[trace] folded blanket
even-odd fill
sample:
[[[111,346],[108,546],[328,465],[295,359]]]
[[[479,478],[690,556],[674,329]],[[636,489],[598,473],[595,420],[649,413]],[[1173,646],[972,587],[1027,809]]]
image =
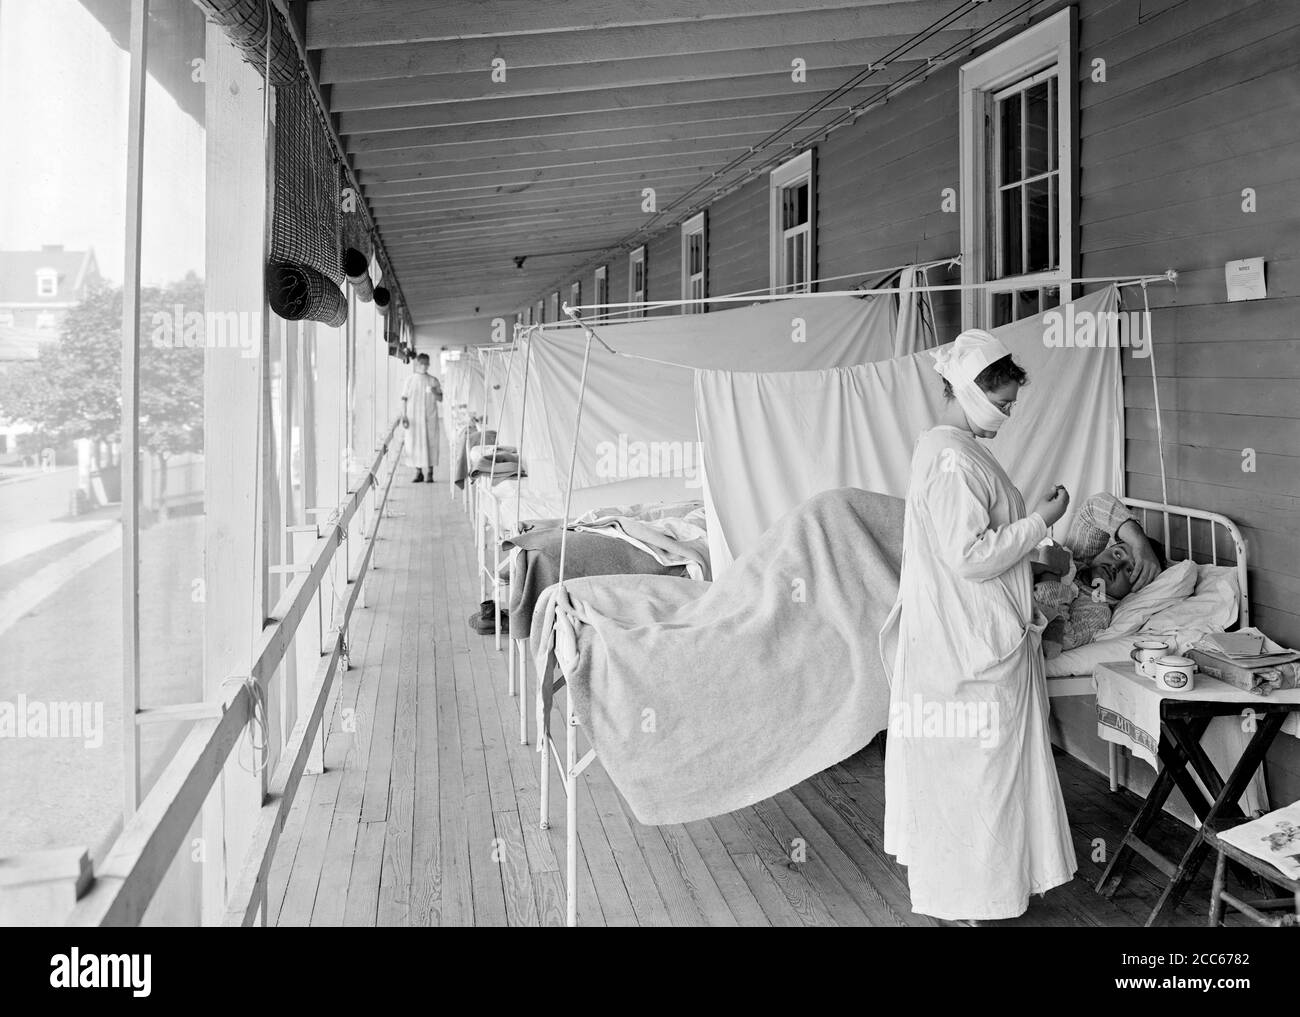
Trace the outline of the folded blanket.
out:
[[[536,602],[544,591],[559,580],[559,567],[561,528],[557,525],[552,528],[534,528],[502,542],[503,551],[519,548],[521,553],[510,556],[510,632],[518,639],[531,632]],[[568,535],[565,569],[566,578],[638,573],[665,576],[685,576],[685,565],[662,565],[650,554],[632,544],[597,534],[570,531]]]
[[[701,523],[703,514],[701,509],[699,521],[690,521],[686,518],[670,517],[648,520],[625,517],[598,518],[591,522],[575,526],[576,531],[600,534],[623,540],[646,552],[663,566],[684,566],[689,577],[696,580],[710,580],[708,541],[707,531]]]
[[[531,638],[546,705],[561,668],[579,718],[603,765],[640,822],[651,824],[681,823],[729,812],[772,796],[856,752],[887,726],[889,691],[878,649],[878,634],[896,598],[901,555],[904,501],[851,488],[819,493],[784,516],[717,582],[704,584],[650,574],[577,579],[547,590],[537,605]]]
[[[453,480],[457,487],[463,487],[468,472],[467,455],[469,448],[481,444],[490,444],[496,441],[496,430],[463,429],[457,438],[457,449]]]

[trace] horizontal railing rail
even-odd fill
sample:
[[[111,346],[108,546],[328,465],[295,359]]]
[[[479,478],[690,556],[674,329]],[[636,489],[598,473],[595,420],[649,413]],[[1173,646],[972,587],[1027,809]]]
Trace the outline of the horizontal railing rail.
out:
[[[283,660],[331,565],[368,493],[380,493],[354,576],[348,580],[342,609],[335,618],[316,676],[310,708],[298,719],[286,742],[263,801],[250,848],[225,910],[226,924],[252,924],[260,912],[264,924],[266,886],[272,855],[322,722],[335,676],[345,655],[348,624],[373,557],[373,549],[397,465],[395,456],[380,489],[380,473],[390,452],[401,445],[393,440],[399,421],[394,421],[357,486],[324,522],[305,570],[298,573],[277,601],[256,643],[248,671],[235,677],[242,680],[226,705],[212,704],[217,717],[197,719],[175,755],[93,873],[67,924],[74,926],[127,926],[139,924],[221,773],[227,759],[255,716],[253,682],[264,691]]]

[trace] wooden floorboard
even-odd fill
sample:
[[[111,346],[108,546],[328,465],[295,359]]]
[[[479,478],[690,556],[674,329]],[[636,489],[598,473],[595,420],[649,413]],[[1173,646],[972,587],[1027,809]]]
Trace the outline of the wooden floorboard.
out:
[[[536,751],[533,663],[527,662],[530,745],[519,743],[518,699],[507,692],[507,653],[466,625],[481,599],[469,518],[443,485],[411,485],[402,471],[393,492],[393,514],[381,524],[378,566],[367,583],[366,604],[352,619],[352,667],[341,675],[326,731],[324,774],[305,775],[271,867],[267,901],[271,922],[287,925],[562,926],[565,919],[565,795],[550,759]],[[948,924],[911,912],[906,871],[883,848],[884,789],[882,747],[877,743],[776,797],[731,814],[679,826],[641,826],[597,760],[577,781],[579,922],[584,925],[835,926],[915,927]],[[1074,881],[1032,901],[1027,913],[1006,924],[1038,926],[1132,926],[1141,925],[1160,892],[1162,877],[1142,858],[1111,901],[1091,889],[1140,802],[1133,793],[1109,793],[1105,777],[1060,753],[1057,761],[1080,869]],[[1172,918],[1175,925],[1205,924],[1209,866]],[[1157,825],[1151,840],[1167,852],[1179,853],[1191,831],[1167,815]],[[540,826],[540,767],[552,764],[549,830]],[[561,692],[554,719],[561,758],[565,735]],[[579,756],[588,745],[578,730]]]

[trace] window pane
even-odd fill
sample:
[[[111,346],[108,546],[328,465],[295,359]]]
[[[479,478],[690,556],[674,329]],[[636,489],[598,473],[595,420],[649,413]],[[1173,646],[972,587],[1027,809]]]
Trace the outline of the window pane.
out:
[[[803,182],[784,188],[782,192],[783,209],[782,224],[783,232],[808,222],[809,202],[809,181]]]
[[[97,4],[95,13],[75,0],[6,0],[0,6],[0,239],[10,283],[29,295],[5,309],[0,341],[9,354],[0,364],[0,559],[0,703],[11,704],[25,737],[0,737],[0,855],[83,844],[96,851],[120,823],[123,807],[121,445],[120,384],[128,55],[114,40],[129,38],[129,4]],[[38,281],[42,269],[52,269],[45,293],[39,296]]]
[[[1013,315],[1013,320],[1017,321],[1040,313],[1040,291],[1036,289],[1016,291]]]
[[[1058,82],[1056,77],[1048,78],[1049,90],[1049,121],[1050,125],[1049,138],[1049,163],[1052,168],[1057,168],[1058,138],[1057,96]]]
[[[1014,182],[1021,179],[1021,95],[1017,93],[999,101],[999,125],[1001,144],[1001,158],[1000,185]]]
[[[992,315],[991,328],[1011,323],[1011,294],[1003,292],[992,294]]]
[[[1049,168],[1049,81],[1043,81],[1027,90],[1025,94],[1025,122],[1024,129],[1026,170],[1029,177],[1045,173]]]
[[[1002,255],[1001,276],[1017,275],[1023,273],[1021,187],[1013,187],[1001,192],[1001,249]]]
[[[1045,178],[1026,184],[1028,203],[1028,234],[1029,248],[1027,254],[1025,270],[1029,272],[1046,270],[1055,267],[1051,260],[1051,244],[1048,236],[1052,226],[1052,219],[1049,209],[1050,202],[1049,181]]]

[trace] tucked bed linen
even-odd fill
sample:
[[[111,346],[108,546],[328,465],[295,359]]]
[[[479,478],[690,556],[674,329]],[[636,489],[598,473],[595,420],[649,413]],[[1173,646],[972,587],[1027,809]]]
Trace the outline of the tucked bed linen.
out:
[[[716,583],[640,575],[567,580],[563,592],[549,588],[536,606],[532,644],[547,701],[557,663],[570,687],[579,718],[603,765],[641,823],[653,824],[686,822],[732,811],[782,791],[856,752],[887,726],[889,693],[876,637],[897,595],[903,524],[903,500],[851,488],[819,493],[786,515]]]

